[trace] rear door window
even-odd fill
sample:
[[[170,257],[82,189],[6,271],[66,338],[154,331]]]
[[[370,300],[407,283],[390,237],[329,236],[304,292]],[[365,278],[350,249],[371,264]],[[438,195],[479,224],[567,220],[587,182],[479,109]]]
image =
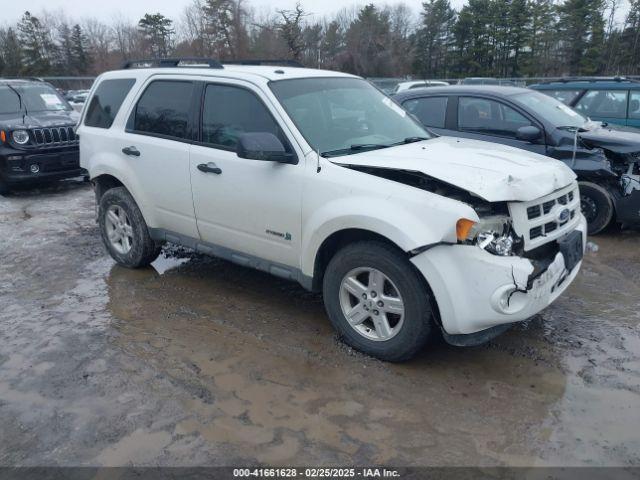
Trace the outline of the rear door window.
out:
[[[202,116],[202,141],[207,144],[227,150],[235,150],[239,137],[245,133],[267,132],[273,134],[279,138],[287,150],[291,151],[289,144],[283,132],[263,102],[252,92],[244,88],[224,85],[212,84],[206,86],[204,105]]]
[[[624,90],[588,90],[576,104],[575,109],[584,115],[594,117],[622,118],[626,118],[628,91]]]
[[[98,86],[87,108],[87,112],[84,123],[87,126],[107,129],[111,127],[116,116],[125,98],[135,83],[135,79],[114,79],[102,81]]]
[[[514,109],[500,102],[488,99],[468,97],[461,97],[459,100],[458,111],[458,125],[460,130],[465,131],[470,131],[489,135],[493,135],[509,137],[515,137],[517,131],[520,127],[533,125],[528,119]]]
[[[425,98],[418,98],[409,100],[403,103],[403,107],[410,113],[414,115],[426,126],[437,128],[445,128],[445,122],[448,97],[427,97]]]
[[[159,80],[150,83],[140,98],[130,119],[128,129],[136,133],[141,133],[168,138],[191,139],[190,125],[191,111],[194,92],[194,82],[183,81]]]

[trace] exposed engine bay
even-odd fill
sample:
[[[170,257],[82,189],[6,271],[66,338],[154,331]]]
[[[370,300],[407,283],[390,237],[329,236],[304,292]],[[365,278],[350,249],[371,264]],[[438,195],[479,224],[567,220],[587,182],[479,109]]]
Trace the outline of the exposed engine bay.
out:
[[[469,192],[419,172],[386,168],[355,166],[346,167],[424,190],[465,203],[472,207],[480,217],[480,221],[471,227],[467,239],[462,244],[476,245],[492,254],[500,256],[508,256],[513,255],[522,256],[524,252],[524,241],[515,231],[510,217],[507,202],[489,202],[476,196]]]

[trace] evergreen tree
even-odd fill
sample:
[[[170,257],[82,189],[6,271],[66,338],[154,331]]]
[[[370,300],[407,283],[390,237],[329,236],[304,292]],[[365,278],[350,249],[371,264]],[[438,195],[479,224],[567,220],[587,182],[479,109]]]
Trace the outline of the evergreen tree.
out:
[[[37,75],[51,73],[52,61],[55,57],[55,47],[52,42],[47,31],[37,17],[31,15],[30,12],[26,11],[18,24],[19,39],[22,45],[22,70],[24,74]]]
[[[138,21],[138,27],[146,42],[148,51],[152,57],[157,58],[166,57],[170,51],[171,45],[171,37],[175,32],[172,26],[173,21],[159,13],[155,14],[146,14]]]
[[[528,57],[524,67],[526,74],[531,76],[552,74],[551,70],[556,62],[552,53],[557,41],[557,19],[555,13],[555,8],[551,0],[531,0],[529,7],[529,12],[530,20],[528,24],[527,40]]]
[[[451,6],[449,0],[430,0],[422,4],[421,25],[416,34],[417,42],[415,61],[415,65],[420,75],[425,78],[434,77],[449,77],[451,62],[450,54],[454,43],[453,30],[456,18],[455,12]]]
[[[212,46],[216,56],[225,59],[234,59],[243,57],[246,53],[249,41],[246,25],[246,20],[247,14],[242,4],[241,0],[206,0],[203,9],[205,19],[207,42]]]
[[[377,9],[373,4],[368,4],[360,10],[357,17],[350,25],[346,33],[346,48],[349,58],[348,68],[359,75],[370,76],[391,76],[395,73],[390,67],[391,63],[390,53],[387,47],[390,43],[390,22],[387,14]]]
[[[91,63],[90,57],[88,51],[88,46],[86,37],[83,32],[81,27],[79,24],[75,24],[72,28],[71,39],[71,68],[74,73],[79,74],[86,74],[89,70]]]
[[[463,75],[484,76],[493,75],[493,67],[495,39],[492,33],[494,29],[493,0],[470,0],[460,11],[454,30],[458,52],[458,71]]]
[[[560,41],[564,59],[569,74],[575,75],[595,73],[599,71],[602,59],[604,23],[603,12],[604,6],[602,0],[567,0],[558,7]]]

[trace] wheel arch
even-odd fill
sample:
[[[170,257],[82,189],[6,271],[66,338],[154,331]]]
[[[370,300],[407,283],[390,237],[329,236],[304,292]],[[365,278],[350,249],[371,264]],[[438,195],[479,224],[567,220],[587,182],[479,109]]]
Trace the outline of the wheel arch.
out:
[[[152,214],[152,209],[149,208],[137,189],[127,181],[126,176],[121,175],[109,169],[105,169],[92,175],[91,180],[93,185],[96,198],[96,205],[99,205],[100,200],[106,191],[119,187],[125,188],[135,201],[143,216],[148,226],[152,227],[156,226],[155,218]]]

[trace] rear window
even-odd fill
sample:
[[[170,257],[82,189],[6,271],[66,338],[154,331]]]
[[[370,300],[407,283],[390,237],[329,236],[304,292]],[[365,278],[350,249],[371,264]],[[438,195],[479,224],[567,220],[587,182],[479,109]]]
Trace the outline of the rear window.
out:
[[[129,125],[135,132],[151,134],[157,136],[184,139],[190,138],[189,129],[189,120],[191,116],[191,105],[194,88],[193,82],[179,81],[163,81],[153,81],[143,93],[135,108]]]
[[[88,106],[84,124],[90,127],[95,127],[107,129],[111,127],[116,116],[125,98],[135,83],[135,79],[115,79],[102,81],[96,90]]]
[[[414,115],[419,119],[421,123],[428,127],[441,128],[445,128],[445,121],[447,105],[447,97],[431,97],[427,98],[419,98],[406,101],[403,106],[408,112]]]

